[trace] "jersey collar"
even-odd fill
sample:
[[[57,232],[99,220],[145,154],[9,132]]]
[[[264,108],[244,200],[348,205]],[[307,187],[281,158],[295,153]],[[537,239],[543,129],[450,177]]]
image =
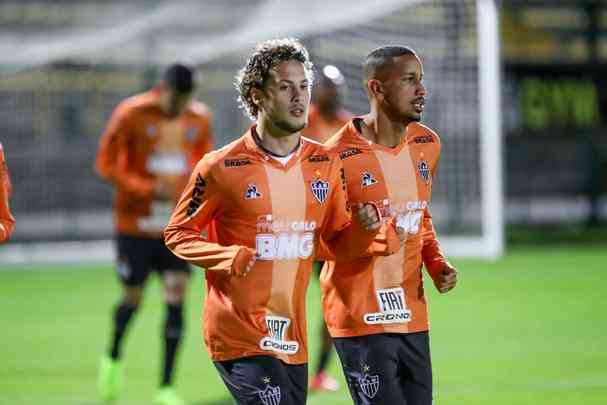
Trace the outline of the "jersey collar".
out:
[[[364,137],[362,134],[363,116],[358,116],[351,119],[349,123],[350,129],[355,133],[358,140],[368,146],[374,150],[380,150],[389,153],[393,155],[398,155],[404,147],[408,142],[408,133],[409,127],[406,128],[406,133],[400,143],[394,147],[389,147],[381,144],[375,143]]]
[[[294,153],[295,156],[292,157],[287,164],[283,166],[281,163],[271,157],[272,155],[281,157],[273,153],[262,146],[256,131],[257,124],[253,124],[245,134],[244,137],[244,142],[248,151],[258,157],[266,163],[282,169],[286,171],[288,170],[298,162],[300,158],[306,142],[305,139],[301,138],[300,139],[298,144],[291,153]]]

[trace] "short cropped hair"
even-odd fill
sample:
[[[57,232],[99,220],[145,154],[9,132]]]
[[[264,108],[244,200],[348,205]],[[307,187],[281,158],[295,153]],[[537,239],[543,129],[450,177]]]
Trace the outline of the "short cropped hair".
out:
[[[285,38],[281,39],[274,39],[258,44],[253,54],[249,56],[245,64],[240,70],[235,78],[235,87],[239,93],[238,100],[240,107],[245,110],[249,117],[253,119],[257,118],[259,111],[258,107],[253,101],[252,94],[252,88],[262,89],[267,81],[271,70],[283,61],[294,60],[300,61],[304,66],[305,72],[311,87],[313,79],[313,65],[310,60],[307,49],[296,39],[292,38]]]
[[[195,86],[193,70],[188,66],[178,63],[176,63],[169,66],[165,71],[163,75],[163,80],[171,89],[180,94],[189,93],[193,91]]]
[[[417,56],[414,50],[406,46],[390,45],[377,48],[370,52],[365,59],[362,66],[363,68],[363,78],[365,82],[371,79],[377,78],[381,73],[390,68],[393,63],[393,59],[400,56],[407,55]]]

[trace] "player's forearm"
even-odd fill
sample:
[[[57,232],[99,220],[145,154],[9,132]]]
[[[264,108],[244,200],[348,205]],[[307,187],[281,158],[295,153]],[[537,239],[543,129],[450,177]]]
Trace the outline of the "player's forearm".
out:
[[[210,271],[216,271],[225,272],[232,275],[239,275],[243,272],[246,265],[255,253],[255,251],[247,247],[238,245],[224,246],[211,242],[207,241],[200,236],[200,232],[193,229],[182,228],[173,226],[168,226],[164,232],[165,242],[166,246],[178,257],[195,265]]]
[[[431,277],[433,278],[439,275],[444,268],[449,265],[448,261],[443,254],[438,241],[435,240],[433,243],[425,244],[422,250],[422,259]]]
[[[4,242],[9,239],[12,233],[14,225],[14,219],[10,215],[9,213],[8,218],[6,217],[0,218],[0,242]]]
[[[13,232],[13,228],[15,224],[15,220],[11,214],[8,208],[8,204],[0,202],[2,204],[5,206],[0,207],[0,242],[4,242],[8,240]]]
[[[3,179],[2,176],[3,173],[0,173],[0,242],[3,242],[9,239],[13,229],[15,220],[11,214],[9,207],[8,201],[9,197],[9,191],[8,187],[9,183],[7,179]]]
[[[440,244],[437,238],[431,219],[426,217],[424,220],[422,231],[422,241],[423,245],[422,250],[422,259],[429,273],[432,278],[439,276],[443,269],[449,264],[441,249]]]
[[[96,171],[99,176],[113,184],[116,188],[135,194],[143,196],[149,195],[154,192],[155,182],[153,179],[144,177],[136,174],[123,172],[115,169],[117,163],[113,162],[108,164],[102,163],[96,163]]]
[[[119,156],[123,155],[127,150],[126,142],[118,130],[115,128],[109,130],[102,136],[96,158],[95,163],[95,172],[102,178],[111,183],[117,188],[127,192],[143,196],[149,195],[153,192],[155,184],[154,180],[136,173],[125,170],[119,163]]]

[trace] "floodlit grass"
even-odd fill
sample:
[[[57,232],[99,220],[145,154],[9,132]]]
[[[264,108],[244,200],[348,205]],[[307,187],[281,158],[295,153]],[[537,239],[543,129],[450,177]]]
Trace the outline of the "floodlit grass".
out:
[[[432,347],[435,376],[435,404],[493,405],[592,404],[607,403],[607,301],[604,297],[607,272],[607,248],[553,247],[544,246],[537,248],[517,248],[499,262],[455,261],[461,275],[460,286],[443,297],[435,293],[431,283],[426,284],[430,302]],[[0,404],[98,405],[95,386],[98,360],[108,344],[111,309],[119,295],[119,286],[111,268],[38,269],[0,270]],[[143,306],[132,325],[124,350],[126,385],[124,395],[116,404],[150,404],[158,382],[164,310],[158,280],[152,279],[147,288]],[[204,348],[200,331],[200,317],[204,278],[199,271],[191,279],[188,298],[187,331],[180,355],[176,384],[179,392],[193,405],[229,405],[231,401]],[[313,281],[308,296],[312,363],[314,367],[320,316],[318,285]],[[309,404],[351,404],[336,355],[330,371],[342,381],[342,389],[336,394],[314,394],[309,397]]]

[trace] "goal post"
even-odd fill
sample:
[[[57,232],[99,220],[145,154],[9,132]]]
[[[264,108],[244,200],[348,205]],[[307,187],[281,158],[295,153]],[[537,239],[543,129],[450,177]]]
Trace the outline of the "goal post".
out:
[[[480,77],[479,96],[481,109],[479,118],[480,122],[481,148],[484,152],[482,156],[482,167],[486,168],[482,174],[482,205],[484,245],[481,251],[483,257],[496,258],[504,254],[504,200],[503,177],[503,144],[501,106],[500,41],[499,20],[497,6],[494,0],[477,0],[477,15],[479,38],[479,57]]]
[[[497,5],[494,0],[477,0],[476,8],[478,33],[479,111],[478,115],[481,157],[481,203],[482,233],[478,236],[450,236],[440,239],[444,249],[449,255],[455,256],[495,259],[503,255],[505,247],[504,230],[503,151],[501,108],[501,90],[499,24]]]

